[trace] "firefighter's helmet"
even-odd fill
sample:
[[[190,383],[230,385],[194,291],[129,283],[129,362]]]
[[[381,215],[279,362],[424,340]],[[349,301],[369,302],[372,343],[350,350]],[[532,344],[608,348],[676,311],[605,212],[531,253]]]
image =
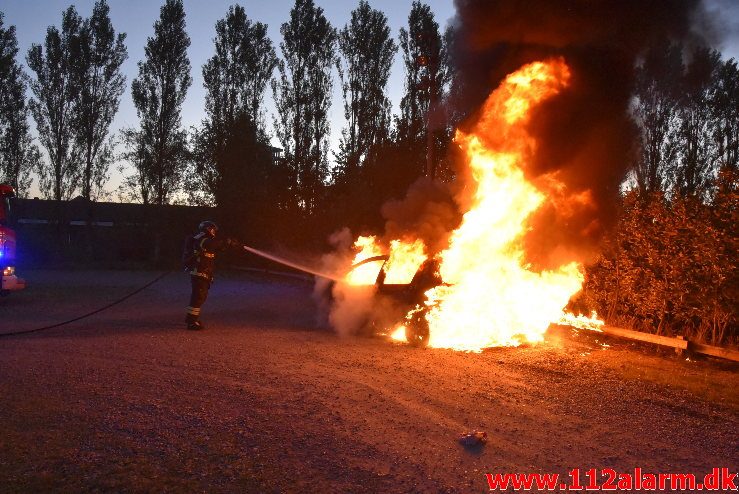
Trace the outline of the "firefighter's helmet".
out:
[[[218,231],[218,227],[213,221],[208,220],[202,221],[199,225],[199,231],[205,233],[211,237],[215,237]]]

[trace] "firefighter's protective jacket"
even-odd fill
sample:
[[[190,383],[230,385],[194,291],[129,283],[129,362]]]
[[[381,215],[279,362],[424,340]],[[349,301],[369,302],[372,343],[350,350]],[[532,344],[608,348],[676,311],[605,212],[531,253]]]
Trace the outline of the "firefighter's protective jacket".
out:
[[[210,281],[213,281],[213,276],[216,253],[226,250],[230,246],[239,244],[230,238],[213,238],[202,232],[194,236],[194,247],[196,255],[195,268],[189,273],[192,275],[202,277]]]

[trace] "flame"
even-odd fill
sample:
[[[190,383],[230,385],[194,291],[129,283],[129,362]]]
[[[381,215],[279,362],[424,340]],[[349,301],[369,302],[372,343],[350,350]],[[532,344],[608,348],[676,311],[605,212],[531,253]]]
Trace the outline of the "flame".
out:
[[[404,324],[399,324],[393,331],[390,336],[390,339],[401,342],[405,342],[407,341],[405,332],[406,328]]]
[[[378,273],[378,267],[376,263],[365,263],[349,271],[345,279],[350,285],[371,285],[375,283]],[[354,243],[355,250],[358,250],[354,258],[354,265],[362,261],[369,258],[383,255],[382,249],[377,243],[376,236],[360,236]]]
[[[428,291],[428,303],[431,307],[427,315],[431,333],[429,346],[476,351],[489,346],[514,346],[526,342],[541,341],[550,323],[559,319],[571,296],[581,288],[583,277],[580,264],[572,262],[550,271],[536,272],[524,264],[524,253],[520,241],[527,228],[526,219],[547,200],[547,196],[524,177],[523,169],[536,147],[535,139],[526,131],[531,108],[557,93],[569,83],[570,72],[562,59],[546,62],[534,62],[508,76],[486,101],[478,125],[469,133],[457,132],[456,141],[462,148],[476,184],[470,209],[464,216],[462,224],[452,235],[449,248],[441,254],[440,275],[449,286],[440,286]]]
[[[427,259],[424,243],[420,239],[411,242],[396,240],[390,241],[388,258],[384,265],[384,269],[386,274],[385,283],[390,284],[405,284],[410,283],[414,275],[423,262]],[[346,278],[348,283],[354,285],[371,285],[375,283],[378,275],[381,261],[363,264],[350,271]],[[369,258],[383,255],[386,250],[379,244],[375,236],[360,236],[353,246],[358,250],[354,258],[354,264],[361,263],[361,261]]]
[[[386,273],[385,283],[390,284],[406,284],[411,282],[415,274],[421,265],[427,258],[425,251],[425,245],[421,240],[417,240],[411,243],[408,243],[397,240],[393,240],[390,244],[390,253],[389,258],[385,266]]]
[[[605,322],[599,318],[596,311],[592,311],[589,317],[581,314],[576,316],[571,313],[564,313],[561,318],[556,322],[559,324],[569,326],[579,329],[585,329],[599,332],[603,332],[602,328],[605,324]]]
[[[537,141],[527,130],[532,108],[558,93],[569,84],[570,72],[563,59],[553,59],[545,62],[534,62],[509,75],[487,99],[477,125],[469,133],[457,131],[455,140],[462,150],[473,180],[469,196],[460,201],[469,206],[460,226],[451,235],[448,248],[437,255],[440,275],[444,283],[426,292],[426,317],[430,330],[429,346],[474,351],[493,346],[515,346],[525,342],[540,342],[550,323],[563,320],[565,307],[572,296],[582,288],[583,268],[578,262],[569,262],[549,271],[535,271],[525,263],[522,239],[529,227],[527,221],[534,212],[548,201],[556,205],[566,197],[566,186],[553,175],[547,176],[536,185],[526,179],[524,170],[536,149]],[[396,240],[390,243],[390,267],[396,266],[399,278],[410,278],[426,257],[423,243]],[[590,192],[586,191],[572,197],[566,208],[587,207],[591,202]],[[357,246],[367,250],[366,237],[359,237]],[[393,334],[393,339],[401,339],[401,325]],[[371,253],[376,250],[373,238]]]

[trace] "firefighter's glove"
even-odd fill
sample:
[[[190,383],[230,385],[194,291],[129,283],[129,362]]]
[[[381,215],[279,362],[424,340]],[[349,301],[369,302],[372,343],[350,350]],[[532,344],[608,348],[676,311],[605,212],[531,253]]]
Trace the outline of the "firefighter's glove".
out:
[[[235,239],[231,238],[228,238],[226,242],[228,247],[236,248],[240,249],[243,248],[243,244],[239,241]]]

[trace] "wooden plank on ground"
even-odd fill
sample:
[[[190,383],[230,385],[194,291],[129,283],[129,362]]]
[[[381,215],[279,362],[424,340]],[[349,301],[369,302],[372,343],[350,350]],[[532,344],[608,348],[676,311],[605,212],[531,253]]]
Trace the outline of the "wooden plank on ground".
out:
[[[688,349],[688,341],[665,336],[656,335],[627,329],[608,326],[602,326],[601,331],[606,334],[637,340],[665,346],[682,349]]]
[[[712,346],[693,342],[689,342],[688,349],[694,352],[739,362],[739,351],[726,348]]]
[[[734,361],[739,362],[739,351],[727,348],[718,347],[699,343],[686,340],[681,337],[674,338],[670,337],[651,334],[622,328],[607,326],[602,326],[601,331],[606,334],[675,348]]]

